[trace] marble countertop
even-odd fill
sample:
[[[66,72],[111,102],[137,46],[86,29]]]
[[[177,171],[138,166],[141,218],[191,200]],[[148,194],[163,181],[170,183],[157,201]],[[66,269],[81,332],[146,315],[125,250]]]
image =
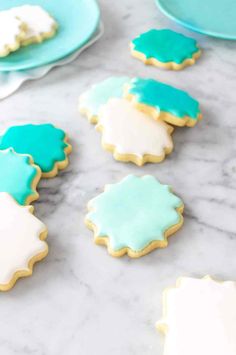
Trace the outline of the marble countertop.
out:
[[[73,145],[69,168],[54,179],[40,181],[40,199],[35,205],[35,213],[49,228],[48,240],[50,251],[46,259],[36,265],[32,277],[19,280],[12,291],[0,294],[0,353],[6,355],[29,355],[161,355],[163,350],[163,337],[155,330],[155,322],[162,317],[162,289],[174,284],[177,277],[185,275],[201,276],[210,274],[220,279],[236,279],[236,210],[236,103],[235,99],[236,85],[236,42],[223,41],[188,32],[163,16],[156,8],[153,0],[100,0],[101,8],[106,32],[99,42],[84,52],[78,60],[67,66],[54,70],[41,80],[27,83],[15,94],[0,102],[1,117],[0,130],[11,124],[30,122],[51,122],[67,131]],[[109,76],[122,75],[153,77],[187,90],[200,101],[204,117],[203,121],[193,128],[176,129],[173,135],[176,150],[161,164],[150,164],[140,168],[133,165],[114,161],[111,155],[101,148],[100,135],[77,111],[78,96],[93,83]],[[170,241],[168,248],[156,251],[137,260],[132,260],[127,257],[116,259],[108,255],[106,248],[94,245],[91,232],[83,225],[87,201],[101,191],[105,183],[114,183],[130,173],[137,174],[153,174],[162,182],[173,186],[175,191],[185,202],[185,225]],[[170,27],[197,38],[203,50],[203,55],[196,65],[180,72],[170,72],[144,66],[141,62],[131,58],[128,48],[129,39],[152,27]]]

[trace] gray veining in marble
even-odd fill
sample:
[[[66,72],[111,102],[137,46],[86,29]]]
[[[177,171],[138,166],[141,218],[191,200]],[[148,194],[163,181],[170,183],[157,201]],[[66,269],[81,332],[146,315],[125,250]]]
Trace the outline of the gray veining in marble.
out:
[[[236,117],[235,93],[236,89],[236,43],[219,40],[192,33],[203,49],[203,55],[196,65],[180,72],[170,72],[144,66],[141,62],[131,58],[128,48],[129,39],[152,27],[168,27],[190,34],[163,16],[156,8],[153,0],[100,0],[106,33],[101,40],[83,53],[79,59],[70,65],[54,70],[41,80],[27,83],[15,94],[0,103],[0,130],[11,124],[29,122],[51,122],[66,130],[73,144],[70,167],[54,179],[40,182],[40,199],[35,205],[35,214],[48,226],[49,232],[48,240],[50,252],[45,261],[37,264],[33,276],[19,281],[11,292],[0,294],[0,354],[11,355],[161,355],[163,348],[163,337],[155,331],[154,324],[162,316],[161,295],[163,288],[173,285],[177,277],[184,275],[200,276],[210,274],[222,279],[236,279]],[[77,96],[95,82],[114,74],[123,75],[153,77],[187,90],[200,101],[204,118],[195,128],[176,129],[174,133],[175,151],[161,164],[149,165],[139,168],[133,165],[116,162],[109,153],[103,151],[100,145],[100,135],[77,111]],[[87,201],[101,191],[104,184],[117,182],[129,173],[140,174],[152,174],[165,183],[172,185],[176,193],[182,197],[186,206],[184,227],[170,239],[169,248],[158,250],[138,260],[131,260],[127,257],[116,259],[109,256],[105,248],[93,245],[91,232],[86,229],[83,223]]]

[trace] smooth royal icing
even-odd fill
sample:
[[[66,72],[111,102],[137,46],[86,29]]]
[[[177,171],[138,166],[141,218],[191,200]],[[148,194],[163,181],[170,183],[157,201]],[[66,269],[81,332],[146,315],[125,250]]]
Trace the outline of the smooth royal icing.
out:
[[[10,11],[17,17],[27,25],[26,35],[23,41],[27,41],[31,39],[42,37],[55,29],[57,25],[55,21],[42,7],[35,5],[23,5],[21,6],[12,8]]]
[[[184,60],[192,58],[195,53],[199,51],[196,40],[192,38],[183,35],[174,31],[167,29],[157,30],[156,28],[142,34],[136,38],[132,42],[134,50],[144,54],[147,59],[154,58],[163,63],[170,62],[174,62],[180,65]]]
[[[33,195],[38,196],[35,190],[32,189],[32,185],[35,178],[38,173],[38,171],[35,166],[31,162],[29,156],[25,155],[20,155],[14,152],[12,148],[5,150],[0,150],[0,192],[6,192],[12,195],[16,199],[18,203],[24,205],[26,202],[28,197]]]
[[[148,154],[156,156],[161,156],[165,153],[165,149],[171,150],[173,146],[172,140],[169,131],[169,126],[161,121],[155,121],[149,116],[138,110],[128,101],[124,99],[114,98],[108,101],[101,109],[99,113],[99,126],[102,125],[102,139],[104,144],[112,145],[115,146],[117,152],[121,154],[133,154],[141,158],[145,155]]]
[[[181,278],[178,283],[176,288],[168,289],[165,294],[165,308],[164,319],[158,324],[158,328],[165,330],[165,355],[214,355],[236,355],[236,282],[229,281],[223,282],[219,282],[212,280],[209,276],[203,279],[185,278]]]
[[[107,103],[107,102],[111,97],[120,98],[123,96],[123,89],[125,84],[129,83],[130,78],[123,76],[121,77],[111,77],[97,84],[93,85],[90,89],[80,96],[80,104],[79,102],[80,109],[89,111],[91,116],[97,116],[99,111],[102,105]]]
[[[39,239],[41,233],[46,231],[45,225],[32,214],[32,207],[30,206],[25,207],[18,205],[14,199],[8,193],[0,193],[0,214],[1,218],[0,229],[0,284],[1,286],[9,284],[12,280],[16,272],[26,272],[30,271],[29,264],[30,259],[42,253],[47,253],[47,244]]]
[[[51,124],[38,124],[40,125],[26,124],[28,125],[14,126],[10,127],[0,138],[0,149],[5,149],[11,147],[18,153],[24,154],[28,154],[32,156],[34,161],[41,169],[45,173],[50,172],[53,168],[56,162],[64,161],[66,158],[66,154],[64,150],[68,145],[65,141],[66,136],[64,131],[55,127]]]
[[[0,53],[6,53],[6,56],[10,50],[11,52],[11,47],[13,50],[13,47],[18,47],[17,45],[19,38],[18,38],[22,33],[22,21],[17,18],[9,13],[9,11],[4,11],[0,12],[0,34],[1,32],[0,41]]]
[[[172,226],[177,224],[182,220],[176,209],[182,206],[182,201],[170,191],[169,186],[160,184],[153,176],[138,177],[130,175],[118,183],[113,185],[108,185],[103,193],[90,201],[89,206],[90,211],[87,216],[87,220],[96,226],[96,237],[108,237],[111,247],[115,252],[124,248],[129,248],[137,252],[141,251],[153,241],[161,241],[165,240],[164,233]]]
[[[136,101],[139,103],[151,106],[155,108],[158,112],[162,111],[167,112],[181,119],[187,116],[194,120],[197,120],[200,113],[199,103],[186,92],[163,83],[153,79],[148,79],[136,78],[131,81],[131,84],[128,90],[129,94],[134,95]]]

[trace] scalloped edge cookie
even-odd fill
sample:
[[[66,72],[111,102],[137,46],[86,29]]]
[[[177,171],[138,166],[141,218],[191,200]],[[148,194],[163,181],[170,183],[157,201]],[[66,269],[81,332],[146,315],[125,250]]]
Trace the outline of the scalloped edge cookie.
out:
[[[208,282],[213,283],[208,285],[209,290],[212,286],[214,291],[214,285],[220,285],[225,288],[226,296],[228,295],[229,287],[231,287],[235,295],[236,285],[236,281],[223,281],[214,279],[211,275],[207,275],[201,278],[186,276],[179,277],[176,281],[175,286],[169,287],[164,289],[162,299],[163,308],[162,315],[161,319],[156,323],[156,329],[165,336],[164,349],[164,354],[167,354],[166,350],[167,342],[171,341],[170,336],[167,340],[167,335],[169,331],[169,327],[171,324],[171,319],[176,319],[167,316],[176,309],[176,313],[179,311],[173,297],[168,301],[168,294],[178,290],[180,292],[183,282],[184,284],[182,292],[187,289],[187,283],[190,282],[189,289],[192,289],[191,284],[193,282]],[[211,298],[205,288],[204,292],[201,287],[202,283],[197,291],[200,292],[207,297],[209,302],[211,303],[215,302],[218,307],[222,304],[223,299],[218,293],[216,289],[215,291],[216,299]],[[205,318],[201,317],[196,325],[196,319],[193,318],[193,333],[197,332],[196,331],[196,326],[200,327],[203,323]],[[176,342],[177,337],[175,333],[174,341],[175,346],[171,348],[171,353],[175,354]],[[218,308],[221,311],[215,313],[216,317],[221,318],[222,309]],[[184,330],[182,332],[182,342],[186,335],[186,325]],[[202,348],[206,347],[206,345],[209,350],[209,342],[207,346],[203,339]],[[206,316],[211,316],[212,310],[210,309]],[[229,339],[230,338],[226,337],[225,344],[229,343]],[[231,350],[230,355],[233,349],[236,349],[236,342],[234,348],[229,347]],[[199,333],[196,336],[196,341],[199,341]],[[212,352],[207,351],[203,354],[212,354]],[[208,327],[209,333],[212,332],[212,328]],[[222,322],[220,329],[224,329],[223,327],[224,323]],[[225,301],[228,302],[230,298],[226,297]],[[175,327],[179,327],[176,321],[175,322]],[[228,304],[227,306],[228,312],[230,307]],[[180,321],[180,313],[178,313],[178,317]],[[188,324],[188,328],[191,328],[191,324]],[[221,350],[219,350],[219,354],[223,354]],[[198,294],[194,296],[198,299]],[[191,351],[186,352],[190,355]],[[170,305],[172,299],[172,308]],[[173,322],[172,324],[172,333],[173,331]],[[214,341],[214,340],[211,336],[211,340]],[[182,312],[185,311],[183,307]],[[197,306],[196,303],[192,302],[194,304]],[[168,311],[170,307],[171,311]],[[206,335],[206,329],[204,333]],[[218,331],[219,327],[216,328]],[[229,353],[226,351],[227,355]],[[184,303],[185,304],[186,300],[186,298]],[[185,322],[182,324],[186,324]],[[232,336],[232,332],[230,335]],[[178,350],[178,354],[180,353]],[[235,320],[234,323],[235,326]]]
[[[0,50],[0,58],[6,57],[7,56],[11,53],[19,49],[21,45],[21,43],[24,39],[26,35],[27,28],[26,24],[16,17],[11,15],[10,14],[8,10],[7,10],[0,12],[0,20],[2,16],[6,16],[6,17],[8,21],[7,22],[12,29],[13,29],[13,24],[11,24],[11,22],[15,22],[15,33],[13,34],[11,42],[7,43],[5,43],[4,48],[3,50]]]
[[[87,205],[87,209],[88,213],[85,218],[85,224],[94,234],[94,244],[106,246],[109,254],[114,257],[121,257],[126,254],[132,258],[138,258],[143,256],[158,248],[166,248],[168,245],[168,238],[178,231],[182,226],[184,222],[183,212],[184,210],[184,204],[181,199],[182,205],[174,210],[178,213],[180,220],[177,224],[173,225],[164,232],[164,240],[160,241],[161,240],[154,241],[150,243],[140,251],[135,251],[129,247],[125,247],[116,251],[112,248],[110,244],[110,240],[109,236],[105,236],[101,237],[98,236],[98,231],[97,226],[88,219],[88,214],[94,211],[92,205],[93,201],[96,197],[89,201]],[[114,185],[116,184],[106,184],[104,188],[103,192],[97,195],[98,196],[105,192],[109,190],[110,186]],[[119,184],[132,175],[128,175],[117,184]],[[172,187],[168,186],[170,193],[174,194]],[[142,178],[149,175],[145,175],[138,177]]]
[[[168,155],[172,152],[174,147],[172,138],[171,134],[173,133],[174,129],[173,127],[158,119],[153,126],[153,121],[152,117],[145,114],[136,109],[130,105],[129,107],[130,101],[123,99],[118,99],[114,98],[109,100],[107,104],[103,105],[99,112],[98,119],[98,123],[96,126],[97,131],[101,132],[102,136],[102,145],[103,149],[107,151],[112,153],[115,160],[123,162],[132,162],[138,166],[142,166],[147,163],[159,163],[163,161],[166,157]],[[119,147],[115,144],[110,144],[106,143],[105,133],[106,129],[102,123],[103,115],[110,117],[108,113],[104,114],[109,105],[117,104],[115,103],[118,102],[118,109],[120,108],[123,102],[128,104],[127,109],[137,111],[137,114],[140,115],[140,119],[143,119],[143,124],[145,119],[149,119],[154,128],[159,124],[166,128],[165,134],[169,139],[169,147],[165,146],[162,146],[162,155],[157,155],[145,153],[141,155],[133,153],[123,153],[119,152]],[[117,109],[114,108],[113,112],[117,112]],[[137,128],[137,125],[134,125],[133,128]],[[125,131],[128,127],[123,127]],[[130,114],[127,118],[131,117],[131,111]],[[124,114],[119,115],[124,117]],[[158,141],[158,135],[157,137],[157,143]]]
[[[39,261],[43,260],[47,255],[49,250],[48,245],[45,241],[47,237],[48,232],[47,228],[38,218],[34,216],[33,211],[34,213],[34,207],[30,205],[31,206],[23,206],[18,203],[17,202],[10,194],[6,193],[2,193],[0,194],[5,194],[9,196],[19,208],[26,209],[37,221],[41,222],[44,227],[43,231],[38,235],[38,239],[43,242],[45,246],[45,250],[35,255],[30,258],[27,265],[28,269],[26,270],[19,270],[15,272],[8,283],[0,284],[0,291],[8,291],[13,288],[16,282],[19,278],[31,276],[33,272],[34,264]]]
[[[60,170],[64,169],[68,166],[69,162],[68,156],[72,151],[72,146],[69,142],[68,137],[64,130],[57,127],[50,123],[36,124],[29,123],[29,124],[18,125],[14,125],[7,128],[0,136],[0,150],[5,150],[12,146],[14,151],[20,154],[25,154],[31,156],[35,164],[38,165],[41,170],[42,176],[44,178],[51,178],[56,176]],[[41,134],[37,138],[39,142],[44,142],[42,137],[50,137],[47,152],[54,149],[53,145],[56,141],[57,145],[57,149],[64,153],[65,159],[63,160],[56,160],[56,157],[50,157],[51,159],[50,166],[47,168],[44,167],[41,161],[36,158],[38,157],[34,154],[34,150],[27,149],[27,145],[34,144],[28,139],[26,146],[23,150],[18,146],[21,145],[21,141],[17,146],[17,141],[18,137],[22,138],[27,136],[32,137],[34,133],[37,128]],[[61,132],[54,136],[51,129],[56,132]],[[44,158],[47,158],[44,150],[43,149]],[[65,143],[63,148],[62,143]],[[50,167],[52,169],[47,171]],[[41,131],[44,129],[45,131]]]
[[[55,35],[58,28],[58,25],[54,18],[41,6],[39,5],[34,5],[27,4],[19,6],[18,6],[8,10],[18,18],[26,23],[27,27],[26,34],[25,32],[25,36],[21,41],[21,45],[23,46],[27,46],[31,44],[37,44],[43,42],[43,41],[52,37]],[[44,18],[44,20],[47,16],[47,20],[51,22],[50,27],[48,30],[42,31],[43,30],[38,31],[37,35],[35,34],[30,36],[29,34],[31,30],[31,28],[30,23],[27,23],[27,17],[28,17],[30,12],[31,12],[30,17],[31,22],[33,18],[33,16],[36,16],[36,20],[35,18],[36,23],[39,22],[37,21],[42,22],[42,15]],[[40,19],[35,14],[35,9],[39,13],[40,11]],[[25,16],[24,12],[25,10],[26,14]],[[35,29],[33,29],[33,32],[35,32]]]
[[[118,251],[114,251],[110,245],[109,239],[108,235],[107,237],[99,237],[96,235],[97,233],[96,225],[95,225],[87,220],[85,220],[85,224],[90,230],[94,232],[94,240],[95,244],[99,245],[103,245],[106,246],[109,254],[114,257],[121,257],[125,255],[126,253],[129,257],[134,258],[138,258],[144,256],[149,253],[158,248],[166,248],[168,245],[168,238],[178,231],[182,226],[184,220],[182,214],[184,210],[184,205],[177,209],[176,210],[181,218],[180,222],[174,226],[168,229],[165,233],[165,240],[163,241],[156,241],[152,242],[145,248],[140,252],[136,252],[131,249],[127,247],[122,249]],[[92,210],[88,209],[88,213]]]
[[[130,46],[131,54],[134,58],[141,60],[145,65],[150,65],[161,68],[171,70],[177,70],[175,71],[181,70],[188,66],[194,65],[196,61],[201,55],[201,50],[196,44],[197,52],[193,53],[191,58],[187,58],[185,59],[180,63],[174,62],[176,61],[171,61],[163,62],[154,57],[147,57],[143,52],[136,50],[135,49],[135,43],[132,42],[136,40],[138,40],[142,35],[146,35],[150,32],[153,31],[164,31],[162,30],[156,30],[154,29],[141,34],[140,35],[130,42]],[[188,38],[193,41],[195,40],[191,38],[184,35],[171,30],[167,30],[176,34],[181,37],[182,35],[184,38]]]
[[[202,116],[203,117],[201,112],[198,113],[195,119],[187,115],[181,118],[170,113],[166,111],[159,111],[153,106],[151,106],[147,104],[139,102],[135,94],[130,93],[130,91],[132,87],[132,82],[130,85],[126,85],[124,89],[124,93],[123,97],[131,102],[136,108],[145,113],[154,118],[152,119],[158,120],[159,119],[164,121],[175,126],[181,127],[185,126],[190,127],[194,127],[197,123],[198,121],[202,120]],[[179,89],[167,84],[164,84],[168,86],[169,86],[186,94],[190,96],[186,91]],[[155,80],[153,79],[140,79],[143,80]]]
[[[156,120],[160,119],[168,123],[178,127],[183,127],[185,126],[190,127],[194,127],[197,123],[198,121],[202,120],[202,113],[199,114],[196,120],[193,120],[190,116],[186,116],[180,120],[176,116],[164,111],[158,112],[155,108],[148,105],[142,104],[137,101],[135,97],[135,95],[133,95],[126,93],[125,98],[131,102],[136,108],[152,117]]]

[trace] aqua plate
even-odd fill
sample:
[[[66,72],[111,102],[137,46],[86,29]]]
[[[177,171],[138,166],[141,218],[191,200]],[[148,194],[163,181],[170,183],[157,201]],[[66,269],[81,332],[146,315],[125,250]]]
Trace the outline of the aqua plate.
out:
[[[157,5],[164,14],[173,20],[190,29],[210,36],[226,39],[236,40],[236,0],[155,0]]]
[[[59,26],[58,30],[54,37],[45,41],[40,44],[33,44],[22,48],[6,57],[0,59],[0,71],[11,71],[31,69],[57,61],[71,54],[85,45],[97,29],[100,21],[100,11],[96,0],[10,0],[0,0],[0,11],[13,7],[25,4],[40,5],[54,17]]]

